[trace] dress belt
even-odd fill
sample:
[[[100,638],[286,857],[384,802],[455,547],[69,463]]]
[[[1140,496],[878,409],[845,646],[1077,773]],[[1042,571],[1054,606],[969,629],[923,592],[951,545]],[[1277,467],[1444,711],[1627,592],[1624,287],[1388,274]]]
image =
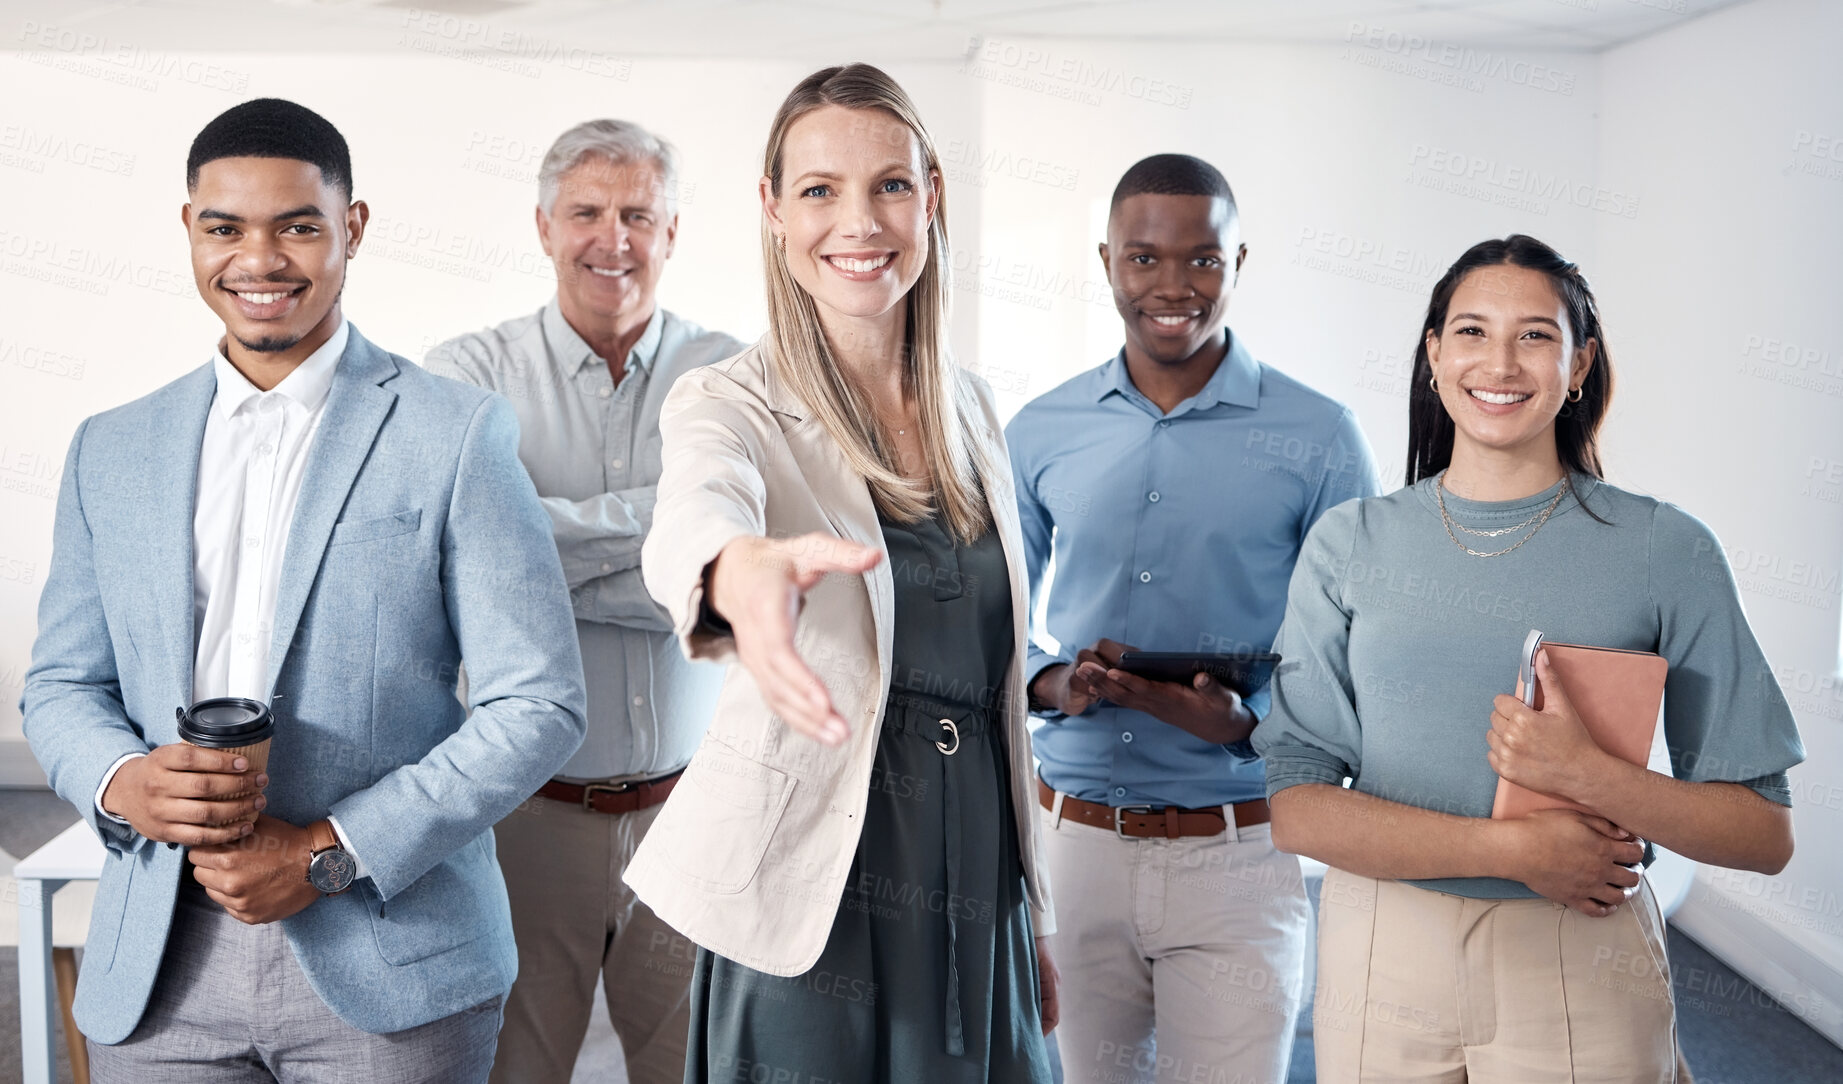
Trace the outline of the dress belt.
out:
[[[1122,837],[1175,839],[1218,835],[1225,830],[1226,820],[1221,806],[1192,809],[1169,807],[1133,806],[1115,807],[1063,795],[1060,816],[1081,824],[1113,831]],[[1266,798],[1231,804],[1237,828],[1242,828],[1267,823],[1272,819]],[[1044,809],[1054,811],[1057,792],[1039,777],[1039,798]]]
[[[543,797],[580,806],[586,810],[607,814],[624,814],[648,808],[664,802],[681,778],[683,769],[669,775],[650,780],[613,783],[603,782],[580,784],[551,780],[539,788],[537,794]]]

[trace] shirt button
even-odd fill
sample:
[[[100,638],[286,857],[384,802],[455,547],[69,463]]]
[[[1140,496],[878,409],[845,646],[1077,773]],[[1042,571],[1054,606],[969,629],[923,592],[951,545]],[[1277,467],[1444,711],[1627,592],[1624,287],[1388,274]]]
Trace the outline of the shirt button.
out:
[[[1116,797],[1124,797],[1126,794],[1126,789],[1122,787],[1116,787],[1113,792]]]
[[[244,540],[245,547],[254,548],[261,546],[261,540],[260,536],[254,535],[249,535]]]
[[[1122,741],[1126,743],[1131,743],[1133,740],[1133,734],[1130,732],[1123,732],[1121,738]]]
[[[257,448],[260,455],[267,456],[274,452],[274,447],[268,443],[264,443]]]
[[[611,573],[612,569],[611,563],[603,562],[600,567],[603,574]]]
[[[1148,571],[1142,571],[1139,575],[1140,582],[1145,583],[1151,582],[1152,574]]]
[[[1166,429],[1171,424],[1169,420],[1161,420],[1157,423],[1157,427],[1161,429]]]
[[[598,391],[598,395],[602,398],[606,399],[611,397],[613,393],[612,387],[603,386]]]
[[[610,465],[612,469],[622,469],[625,460],[617,458],[610,461]]]
[[[1148,494],[1148,500],[1153,503],[1157,503],[1161,499],[1160,495],[1157,491],[1153,491]]]
[[[637,707],[644,706],[645,702],[645,697],[637,695],[632,698],[633,705]]]

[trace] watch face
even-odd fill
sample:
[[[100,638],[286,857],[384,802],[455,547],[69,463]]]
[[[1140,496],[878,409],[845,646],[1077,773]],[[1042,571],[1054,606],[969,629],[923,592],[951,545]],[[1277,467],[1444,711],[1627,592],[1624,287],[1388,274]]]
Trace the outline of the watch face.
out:
[[[317,853],[310,862],[309,879],[314,887],[324,893],[334,893],[341,892],[348,888],[354,879],[356,868],[354,860],[345,851],[333,848]]]

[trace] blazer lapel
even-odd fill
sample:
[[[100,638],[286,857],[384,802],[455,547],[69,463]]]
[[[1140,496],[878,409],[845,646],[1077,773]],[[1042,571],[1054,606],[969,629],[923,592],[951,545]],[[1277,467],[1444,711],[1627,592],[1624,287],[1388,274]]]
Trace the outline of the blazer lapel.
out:
[[[149,583],[167,651],[159,677],[169,684],[175,708],[191,704],[196,647],[193,532],[198,474],[204,431],[217,386],[213,365],[207,363],[178,381],[172,389],[177,401],[171,407],[170,424],[153,427],[145,449],[148,463],[146,558]]]
[[[285,551],[275,610],[268,682],[271,695],[319,569],[331,532],[396,396],[378,385],[398,373],[394,359],[365,340],[353,325],[347,346],[338,364],[318,431],[314,437]]]

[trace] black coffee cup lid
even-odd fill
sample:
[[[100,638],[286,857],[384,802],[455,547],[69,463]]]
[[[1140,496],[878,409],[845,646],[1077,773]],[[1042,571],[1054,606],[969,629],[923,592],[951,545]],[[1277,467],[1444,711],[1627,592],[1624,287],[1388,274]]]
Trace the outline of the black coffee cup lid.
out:
[[[274,716],[268,705],[252,699],[236,697],[221,697],[199,701],[187,709],[176,709],[179,737],[190,744],[211,748],[234,748],[254,744],[271,737],[274,729]]]

